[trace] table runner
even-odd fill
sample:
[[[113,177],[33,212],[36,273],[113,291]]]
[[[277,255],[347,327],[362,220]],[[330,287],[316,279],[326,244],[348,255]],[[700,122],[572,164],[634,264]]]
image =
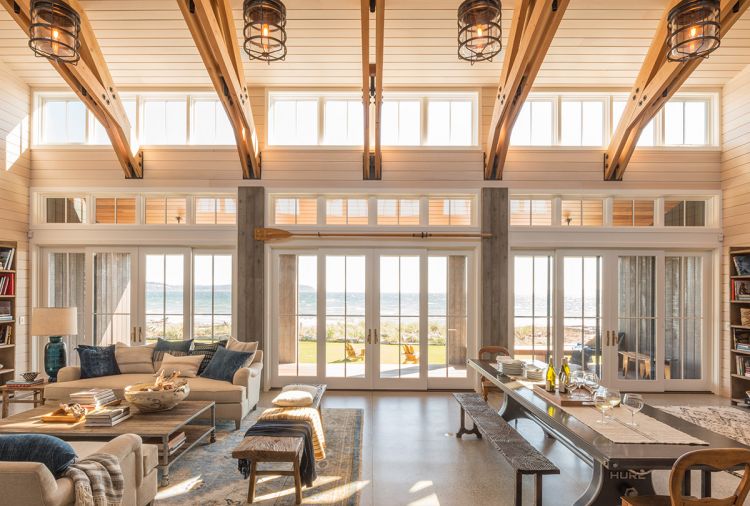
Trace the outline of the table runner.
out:
[[[615,443],[632,444],[670,444],[693,445],[708,445],[708,443],[689,435],[651,417],[638,412],[635,417],[637,427],[631,427],[627,425],[631,420],[630,411],[621,406],[609,411],[610,420],[605,424],[597,423],[601,418],[601,413],[592,406],[577,407],[565,406],[558,406],[558,408],[573,416],[593,430]],[[522,387],[533,390],[533,385],[540,382],[533,382],[521,377],[511,377],[515,384],[508,385],[514,388]]]

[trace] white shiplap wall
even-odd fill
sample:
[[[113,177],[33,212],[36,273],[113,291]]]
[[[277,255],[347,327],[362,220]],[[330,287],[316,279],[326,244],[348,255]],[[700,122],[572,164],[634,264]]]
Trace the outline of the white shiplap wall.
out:
[[[721,362],[721,379],[722,393],[729,396],[730,352],[729,305],[730,295],[727,281],[729,273],[729,259],[728,252],[730,247],[750,247],[750,66],[725,85],[723,92],[723,112],[722,116],[723,136],[723,148],[721,170],[723,196],[724,252],[722,266],[722,333],[720,358]]]
[[[29,253],[27,236],[29,227],[29,188],[31,176],[29,146],[29,87],[17,78],[5,65],[0,62],[0,231],[0,240],[17,241],[19,246],[17,252],[17,316],[27,316],[29,303]],[[16,324],[16,370],[28,370],[29,356],[27,326]]]

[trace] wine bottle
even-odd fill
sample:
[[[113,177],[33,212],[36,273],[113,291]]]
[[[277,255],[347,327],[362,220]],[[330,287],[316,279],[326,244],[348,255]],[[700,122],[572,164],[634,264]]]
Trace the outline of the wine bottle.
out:
[[[550,358],[546,374],[545,389],[549,392],[555,392],[555,385],[557,377],[554,367],[553,362],[553,358]]]
[[[568,386],[571,376],[570,369],[566,357],[563,357],[558,378],[558,386],[560,394],[568,393]]]

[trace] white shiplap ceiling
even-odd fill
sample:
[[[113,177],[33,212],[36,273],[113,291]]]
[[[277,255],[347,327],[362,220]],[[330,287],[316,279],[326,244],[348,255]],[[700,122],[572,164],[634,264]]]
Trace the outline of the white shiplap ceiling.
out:
[[[535,83],[539,87],[609,87],[628,88],[632,85],[660,17],[668,0],[572,0]],[[80,0],[90,19],[116,83],[119,87],[169,86],[210,86],[210,81],[175,0]],[[360,17],[359,0],[285,0],[288,11],[288,56],[286,61],[269,65],[245,60],[246,75],[250,86],[360,87],[361,70]],[[439,86],[496,86],[502,59],[472,66],[456,58],[456,9],[461,0],[386,0],[384,82],[386,87]],[[750,62],[750,16],[745,16],[723,40],[722,47],[700,66],[687,83],[694,86],[721,86]],[[0,14],[0,59],[31,86],[60,85],[62,81],[46,61],[33,57],[27,45],[26,36],[3,10]],[[503,27],[505,36],[511,25],[513,1],[503,0]],[[242,0],[233,0],[239,39],[242,31]]]

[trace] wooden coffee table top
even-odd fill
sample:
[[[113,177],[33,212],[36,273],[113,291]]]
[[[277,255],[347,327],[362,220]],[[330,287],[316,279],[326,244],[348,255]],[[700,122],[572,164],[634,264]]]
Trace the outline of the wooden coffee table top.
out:
[[[183,401],[174,408],[168,411],[153,413],[140,413],[136,412],[128,419],[112,427],[86,427],[84,421],[76,423],[56,423],[42,422],[41,417],[50,413],[55,410],[55,406],[47,405],[32,409],[0,420],[0,434],[37,433],[57,436],[63,438],[98,438],[115,437],[122,434],[132,433],[145,437],[161,437],[171,434],[202,415],[210,417],[209,411],[215,403],[211,401]]]

